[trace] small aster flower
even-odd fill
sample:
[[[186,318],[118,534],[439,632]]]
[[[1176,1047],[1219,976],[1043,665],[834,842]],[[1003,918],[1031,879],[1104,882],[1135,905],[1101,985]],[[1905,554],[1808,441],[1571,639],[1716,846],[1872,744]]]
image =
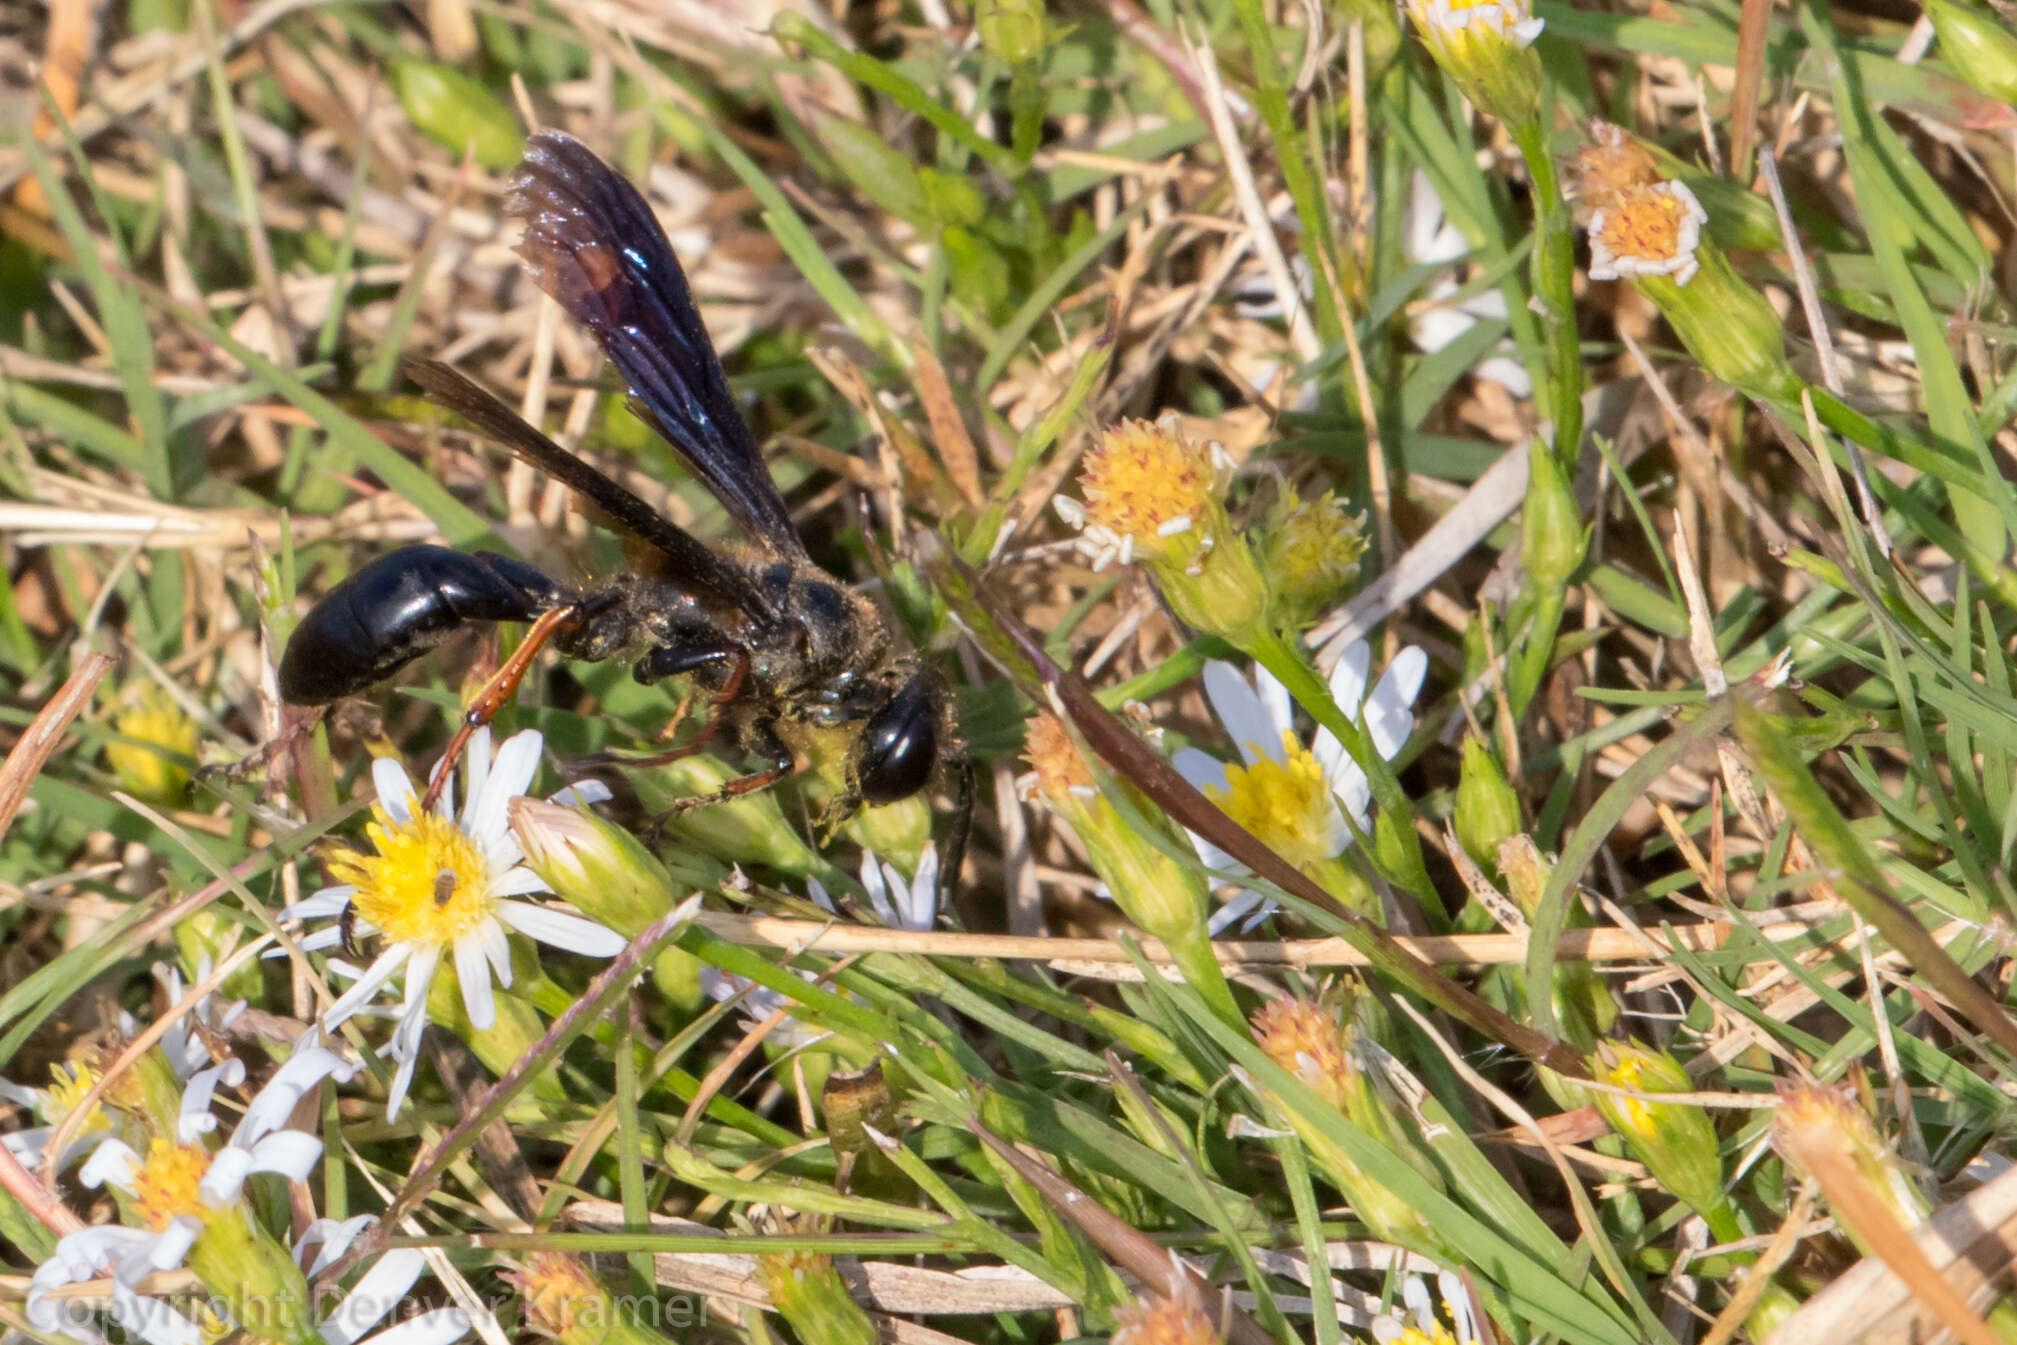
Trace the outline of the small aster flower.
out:
[[[1460,1276],[1445,1269],[1437,1276],[1441,1312],[1424,1278],[1409,1273],[1402,1282],[1402,1299],[1405,1315],[1383,1313],[1372,1322],[1371,1332],[1378,1345],[1481,1345],[1485,1338],[1480,1334],[1469,1293]]]
[[[1426,305],[1410,311],[1409,335],[1417,347],[1430,354],[1452,343],[1482,321],[1506,319],[1507,311],[1504,293],[1494,288],[1452,302],[1461,287],[1455,277],[1444,269],[1429,286]],[[1462,232],[1448,219],[1429,175],[1417,169],[1412,176],[1409,206],[1404,228],[1403,253],[1414,264],[1452,264],[1471,250]],[[1516,400],[1532,396],[1532,378],[1518,358],[1495,354],[1479,362],[1472,372],[1480,379],[1497,384]]]
[[[1209,662],[1204,675],[1208,699],[1241,754],[1241,764],[1227,763],[1193,747],[1180,750],[1172,761],[1182,776],[1247,830],[1297,868],[1318,874],[1352,843],[1348,815],[1361,831],[1369,825],[1371,788],[1364,774],[1330,730],[1320,730],[1311,746],[1305,748],[1295,727],[1290,694],[1272,674],[1257,666],[1251,683],[1229,663]],[[1390,761],[1414,729],[1412,706],[1426,675],[1427,655],[1413,646],[1400,652],[1368,696],[1365,687],[1371,652],[1363,642],[1354,642],[1341,656],[1328,684],[1336,704],[1348,715],[1361,718],[1373,748]],[[1225,873],[1245,871],[1231,856],[1193,832],[1192,841],[1207,866]],[[1249,926],[1273,908],[1257,894],[1248,891],[1219,914],[1228,921],[1255,911]]]
[[[1480,110],[1516,126],[1534,121],[1539,111],[1541,73],[1538,57],[1530,50],[1544,23],[1533,16],[1530,0],[1406,0],[1407,13],[1433,59]]]
[[[1610,280],[1628,276],[1669,275],[1677,285],[1686,285],[1700,267],[1696,254],[1708,216],[1688,187],[1679,181],[1663,181],[1622,193],[1592,215],[1589,228],[1591,250],[1590,277],[1594,280]]]
[[[381,757],[372,764],[378,799],[367,832],[375,853],[340,851],[327,861],[339,884],[319,891],[282,913],[285,920],[328,919],[333,923],[300,939],[304,950],[329,949],[343,939],[338,920],[346,906],[355,904],[358,931],[383,934],[388,946],[326,1013],[322,1025],[330,1031],[368,1005],[402,968],[405,972],[403,1008],[388,1052],[397,1063],[387,1114],[396,1114],[408,1091],[426,1021],[427,992],[445,957],[452,957],[469,1023],[485,1031],[497,1021],[490,976],[508,988],[512,978],[507,929],[582,956],[611,957],[626,945],[623,936],[592,920],[520,898],[552,889],[524,860],[522,844],[510,825],[508,805],[528,789],[538,768],[543,738],[529,729],[506,741],[492,759],[490,734],[482,729],[471,738],[467,752],[468,788],[461,815],[454,811],[452,781],[433,814],[420,813],[415,785],[397,762]],[[555,801],[593,802],[608,797],[606,786],[587,781],[555,795]]]
[[[1052,501],[1059,516],[1079,533],[1079,548],[1097,568],[1140,561],[1149,571],[1173,611],[1188,625],[1241,646],[1266,618],[1270,606],[1267,584],[1244,537],[1232,527],[1224,499],[1234,465],[1221,443],[1200,443],[1185,437],[1178,417],[1168,414],[1156,423],[1130,421],[1105,431],[1085,459],[1079,477],[1084,503],[1060,495]]]
[[[1714,1123],[1705,1108],[1691,1101],[1657,1102],[1653,1098],[1666,1093],[1687,1094],[1696,1086],[1683,1065],[1668,1051],[1651,1049],[1630,1041],[1603,1041],[1589,1058],[1592,1078],[1614,1087],[1631,1090],[1634,1095],[1592,1090],[1592,1102],[1663,1188],[1702,1214],[1724,1206],[1723,1167]]]
[[[913,876],[907,883],[893,864],[879,859],[872,851],[863,851],[859,878],[876,914],[888,927],[915,932],[929,931],[936,926],[937,917],[939,859],[935,845],[926,845]]]
[[[1675,180],[1622,190],[1615,199],[1593,213],[1589,227],[1591,254],[1589,274],[1593,280],[1624,278],[1657,306],[1689,351],[1707,371],[1750,396],[1796,404],[1803,385],[1785,356],[1783,323],[1765,296],[1738,275],[1722,251],[1702,233],[1708,216],[1688,186]]]

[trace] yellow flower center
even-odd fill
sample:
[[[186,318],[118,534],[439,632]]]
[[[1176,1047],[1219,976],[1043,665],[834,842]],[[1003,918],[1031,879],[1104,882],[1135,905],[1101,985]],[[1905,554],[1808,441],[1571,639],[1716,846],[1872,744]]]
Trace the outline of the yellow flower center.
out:
[[[1300,867],[1333,858],[1331,823],[1336,805],[1321,766],[1310,751],[1285,730],[1283,740],[1285,761],[1264,757],[1249,766],[1229,766],[1226,788],[1207,787],[1208,796],[1224,812],[1290,863]]]
[[[44,1091],[42,1104],[43,1120],[52,1125],[59,1124],[71,1115],[99,1080],[100,1072],[91,1066],[80,1062],[69,1064],[59,1064],[51,1066],[51,1082]],[[108,1128],[110,1123],[101,1107],[94,1104],[88,1118],[81,1124],[80,1135]]]
[[[406,824],[395,823],[381,808],[365,831],[377,854],[342,851],[328,860],[331,875],[358,888],[353,900],[359,915],[395,942],[446,945],[477,926],[492,910],[491,877],[488,864],[475,842],[452,822],[432,814],[418,815]]]
[[[1635,190],[1623,195],[1606,213],[1600,231],[1601,240],[1613,255],[1657,262],[1669,261],[1676,257],[1687,212],[1687,205],[1674,194],[1649,190]]]
[[[132,742],[107,742],[105,757],[124,789],[149,798],[179,802],[189,774],[179,758],[195,756],[198,744],[198,725],[164,689],[151,684],[140,692],[129,706],[113,714],[113,730]]]
[[[164,1230],[175,1217],[186,1214],[206,1219],[210,1209],[200,1198],[198,1186],[210,1167],[211,1155],[200,1143],[178,1145],[158,1137],[151,1143],[146,1157],[133,1173],[134,1211],[149,1230]]]
[[[1650,1132],[1654,1124],[1654,1114],[1649,1103],[1636,1096],[1614,1095],[1611,1100],[1618,1112],[1617,1120],[1624,1123],[1623,1128],[1642,1134]],[[1641,1076],[1647,1060],[1636,1054],[1620,1052],[1616,1060],[1604,1073],[1603,1081],[1620,1088],[1641,1090]]]
[[[1105,431],[1098,445],[1088,454],[1080,476],[1090,522],[1150,545],[1181,530],[1199,526],[1220,484],[1210,451],[1162,427],[1134,420]]]

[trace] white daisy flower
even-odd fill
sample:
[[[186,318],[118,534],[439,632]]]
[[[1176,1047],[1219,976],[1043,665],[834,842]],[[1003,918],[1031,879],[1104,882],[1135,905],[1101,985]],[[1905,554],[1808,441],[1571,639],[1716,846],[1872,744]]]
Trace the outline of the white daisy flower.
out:
[[[496,1022],[491,977],[507,988],[512,979],[507,929],[555,947],[588,956],[611,957],[626,946],[624,937],[596,922],[546,904],[515,899],[552,890],[524,861],[523,847],[509,824],[508,804],[528,789],[538,769],[543,737],[530,729],[507,740],[492,758],[490,733],[479,729],[467,749],[468,790],[460,817],[454,812],[452,779],[432,815],[418,811],[419,791],[399,763],[383,757],[372,763],[377,799],[366,833],[376,853],[347,852],[329,859],[330,872],[348,881],[323,889],[283,912],[284,921],[327,919],[330,925],[300,938],[304,950],[326,949],[342,942],[340,919],[346,906],[355,905],[357,931],[383,934],[387,946],[323,1017],[329,1031],[367,1006],[403,967],[405,971],[403,1008],[387,1052],[397,1063],[387,1113],[396,1115],[408,1091],[426,1021],[427,992],[445,957],[452,958],[469,1022],[480,1031]],[[598,782],[586,782],[555,794],[555,802],[583,804],[608,798],[608,789]]]
[[[426,1252],[416,1248],[388,1250],[375,1260],[316,1329],[329,1345],[446,1345],[470,1333],[472,1322],[463,1310],[453,1307],[437,1309],[406,1319],[379,1333],[367,1335],[379,1322],[410,1298],[412,1288],[427,1267]],[[312,1278],[342,1257],[354,1240],[376,1221],[373,1215],[361,1215],[348,1220],[319,1219],[310,1224],[293,1248],[303,1272]],[[312,1261],[306,1254],[320,1244]]]
[[[194,1323],[168,1305],[137,1291],[148,1274],[179,1268],[210,1220],[239,1198],[246,1178],[256,1172],[277,1172],[292,1181],[305,1180],[323,1151],[319,1138],[284,1127],[299,1100],[328,1077],[346,1082],[356,1068],[324,1048],[302,1045],[254,1097],[226,1145],[214,1152],[203,1140],[219,1126],[211,1107],[218,1085],[235,1086],[245,1079],[244,1063],[234,1058],[196,1072],[188,1081],[181,1100],[173,1139],[157,1138],[144,1157],[119,1138],[102,1141],[79,1174],[86,1187],[110,1183],[125,1191],[148,1227],[96,1226],[66,1235],[32,1280],[28,1300],[30,1320],[43,1327],[89,1342],[103,1341],[95,1322],[95,1304],[48,1296],[53,1288],[110,1276],[113,1288],[109,1311],[116,1324],[153,1345],[197,1345],[203,1336]]]
[[[1454,302],[1446,302],[1461,289],[1457,279],[1445,267],[1427,289],[1428,305],[1412,313],[1409,319],[1410,338],[1424,353],[1432,353],[1454,342],[1481,321],[1507,318],[1505,294],[1494,288]],[[1410,262],[1417,264],[1451,264],[1471,250],[1468,240],[1449,219],[1428,175],[1417,169],[1413,174],[1402,249]],[[1532,396],[1532,377],[1518,359],[1496,354],[1481,361],[1473,371],[1477,377],[1500,385],[1515,399]]]
[[[1337,858],[1353,841],[1347,815],[1362,831],[1369,825],[1371,790],[1365,775],[1330,730],[1319,730],[1312,746],[1305,748],[1295,728],[1290,693],[1272,674],[1257,666],[1251,683],[1229,663],[1208,662],[1204,676],[1208,700],[1241,754],[1241,764],[1228,763],[1192,747],[1178,751],[1172,761],[1181,775],[1263,843],[1299,869]],[[1371,653],[1362,641],[1345,649],[1330,677],[1329,689],[1340,710],[1361,723],[1373,748],[1391,761],[1414,729],[1412,706],[1426,675],[1427,655],[1414,646],[1401,651],[1368,696],[1365,688]],[[1250,928],[1274,908],[1258,894],[1245,891],[1213,917],[1213,933],[1244,916]],[[1192,832],[1192,839],[1204,864],[1221,872],[1244,873],[1244,867],[1216,846]]]
[[[928,843],[920,856],[915,874],[907,884],[894,864],[879,859],[872,851],[864,851],[861,861],[860,879],[876,915],[890,928],[918,932],[928,931],[935,927],[937,916],[939,857],[934,843]]]

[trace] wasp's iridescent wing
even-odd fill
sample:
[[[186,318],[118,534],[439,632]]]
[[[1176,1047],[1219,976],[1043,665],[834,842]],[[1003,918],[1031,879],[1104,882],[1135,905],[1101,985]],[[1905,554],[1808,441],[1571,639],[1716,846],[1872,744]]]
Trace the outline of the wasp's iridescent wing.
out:
[[[574,490],[611,527],[636,538],[665,557],[667,577],[713,599],[760,618],[776,616],[769,601],[743,568],[730,562],[672,522],[634,493],[550,439],[501,401],[445,363],[406,356],[401,362],[402,370],[438,404],[461,415],[524,460]]]
[[[715,350],[695,309],[683,271],[654,213],[632,185],[579,142],[561,132],[543,131],[532,136],[507,198],[507,208],[527,222],[519,252],[536,282],[596,335],[654,425],[751,538],[782,558],[805,558],[804,547],[729,389]]]

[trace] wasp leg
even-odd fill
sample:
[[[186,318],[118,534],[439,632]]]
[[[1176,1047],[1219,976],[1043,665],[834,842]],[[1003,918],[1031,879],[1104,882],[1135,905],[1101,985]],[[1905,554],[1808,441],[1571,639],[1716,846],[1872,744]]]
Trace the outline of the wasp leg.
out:
[[[765,723],[746,728],[742,746],[752,754],[773,763],[769,768],[727,781],[717,790],[676,800],[655,819],[661,824],[693,809],[758,792],[776,784],[793,774],[797,768],[794,754],[777,736],[773,727]]]
[[[730,667],[720,692],[713,697],[717,710],[737,699],[746,683],[750,664],[748,651],[737,645],[710,646],[664,646],[650,650],[634,672],[637,681],[647,685],[666,677],[724,665]],[[611,752],[596,753],[587,760],[593,765],[647,768],[671,764],[708,748],[725,719],[717,711],[687,743],[644,755],[621,755]],[[692,697],[683,698],[674,716],[674,727],[688,715]]]
[[[431,812],[445,788],[454,767],[476,729],[488,724],[516,694],[538,653],[558,635],[578,627],[582,614],[580,606],[571,603],[547,611],[535,621],[518,649],[481,688],[473,700],[434,773],[421,802],[420,812]]]

